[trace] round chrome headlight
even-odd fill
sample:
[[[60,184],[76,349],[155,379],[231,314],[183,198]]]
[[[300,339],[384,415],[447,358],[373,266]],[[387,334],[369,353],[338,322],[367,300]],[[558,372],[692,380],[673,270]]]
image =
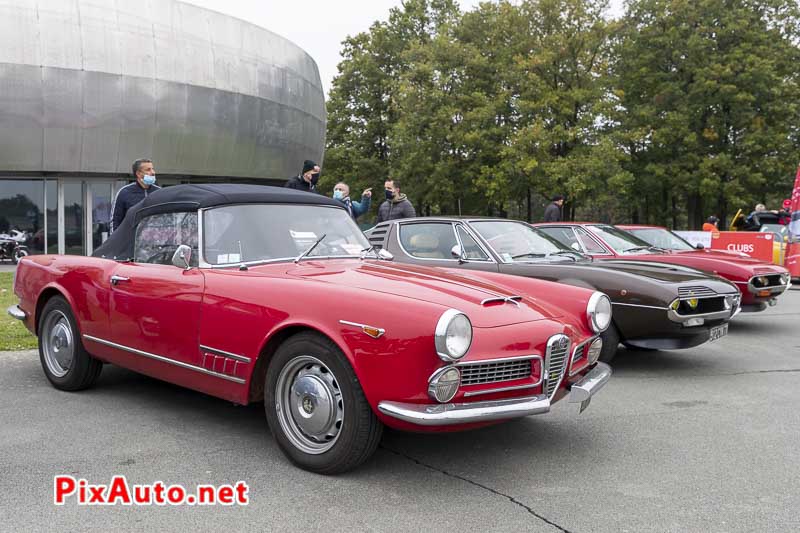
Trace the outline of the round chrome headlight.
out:
[[[448,366],[439,369],[433,374],[429,380],[428,392],[430,397],[440,403],[448,403],[456,394],[460,385],[461,375],[459,369],[454,366]]]
[[[461,358],[468,352],[472,339],[472,328],[471,323],[466,315],[454,309],[449,309],[443,313],[438,322],[435,331],[435,345],[437,353],[442,360],[447,361],[453,361]]]
[[[609,298],[604,294],[600,292],[594,292],[590,298],[586,310],[588,320],[591,327],[594,332],[599,333],[607,329],[611,323],[612,307]]]
[[[789,283],[790,279],[790,274],[787,272],[784,273],[782,273],[780,277],[782,286],[783,285],[787,285]]]
[[[587,352],[587,359],[589,365],[594,364],[598,360],[603,348],[603,343],[602,339],[598,337],[591,343]]]

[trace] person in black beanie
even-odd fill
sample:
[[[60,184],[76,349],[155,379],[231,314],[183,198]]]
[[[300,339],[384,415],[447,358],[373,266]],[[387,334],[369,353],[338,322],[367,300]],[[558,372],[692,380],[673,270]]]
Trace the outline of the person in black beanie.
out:
[[[305,160],[300,174],[291,178],[286,182],[285,187],[288,188],[310,192],[316,192],[316,185],[320,175],[320,168],[313,160]]]
[[[547,206],[544,212],[544,222],[558,222],[562,220],[562,214],[561,209],[563,205],[564,201],[564,195],[555,195],[552,199],[552,203]]]

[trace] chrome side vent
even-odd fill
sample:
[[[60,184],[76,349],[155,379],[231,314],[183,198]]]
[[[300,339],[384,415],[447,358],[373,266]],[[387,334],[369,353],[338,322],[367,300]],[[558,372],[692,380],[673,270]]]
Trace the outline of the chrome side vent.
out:
[[[549,398],[552,398],[563,378],[568,364],[570,351],[570,340],[566,335],[558,334],[549,338],[547,343],[545,359],[545,368],[543,384],[543,390]]]

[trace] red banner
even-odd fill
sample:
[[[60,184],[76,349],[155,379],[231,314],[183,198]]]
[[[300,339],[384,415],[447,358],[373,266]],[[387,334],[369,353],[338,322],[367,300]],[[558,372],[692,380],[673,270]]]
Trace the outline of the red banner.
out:
[[[798,169],[791,199],[791,220],[788,227],[789,231],[789,242],[785,255],[784,266],[790,271],[792,278],[800,278],[800,165]]]
[[[773,234],[768,232],[713,232],[711,240],[711,250],[723,250],[731,252],[740,252],[752,257],[771,264],[773,260]]]
[[[798,169],[791,199],[791,220],[789,227],[790,242],[796,242],[800,241],[800,165]]]

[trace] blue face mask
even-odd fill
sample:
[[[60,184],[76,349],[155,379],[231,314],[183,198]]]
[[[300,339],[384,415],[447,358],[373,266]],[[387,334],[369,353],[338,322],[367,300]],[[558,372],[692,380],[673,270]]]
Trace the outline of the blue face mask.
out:
[[[392,200],[394,197],[394,191],[392,190],[385,190],[385,196],[387,200]]]
[[[340,190],[334,190],[333,193],[333,198],[338,200],[342,200],[344,197],[343,192]]]
[[[156,175],[154,174],[152,175],[144,175],[142,179],[144,184],[150,186],[150,185],[154,185],[156,182]]]

